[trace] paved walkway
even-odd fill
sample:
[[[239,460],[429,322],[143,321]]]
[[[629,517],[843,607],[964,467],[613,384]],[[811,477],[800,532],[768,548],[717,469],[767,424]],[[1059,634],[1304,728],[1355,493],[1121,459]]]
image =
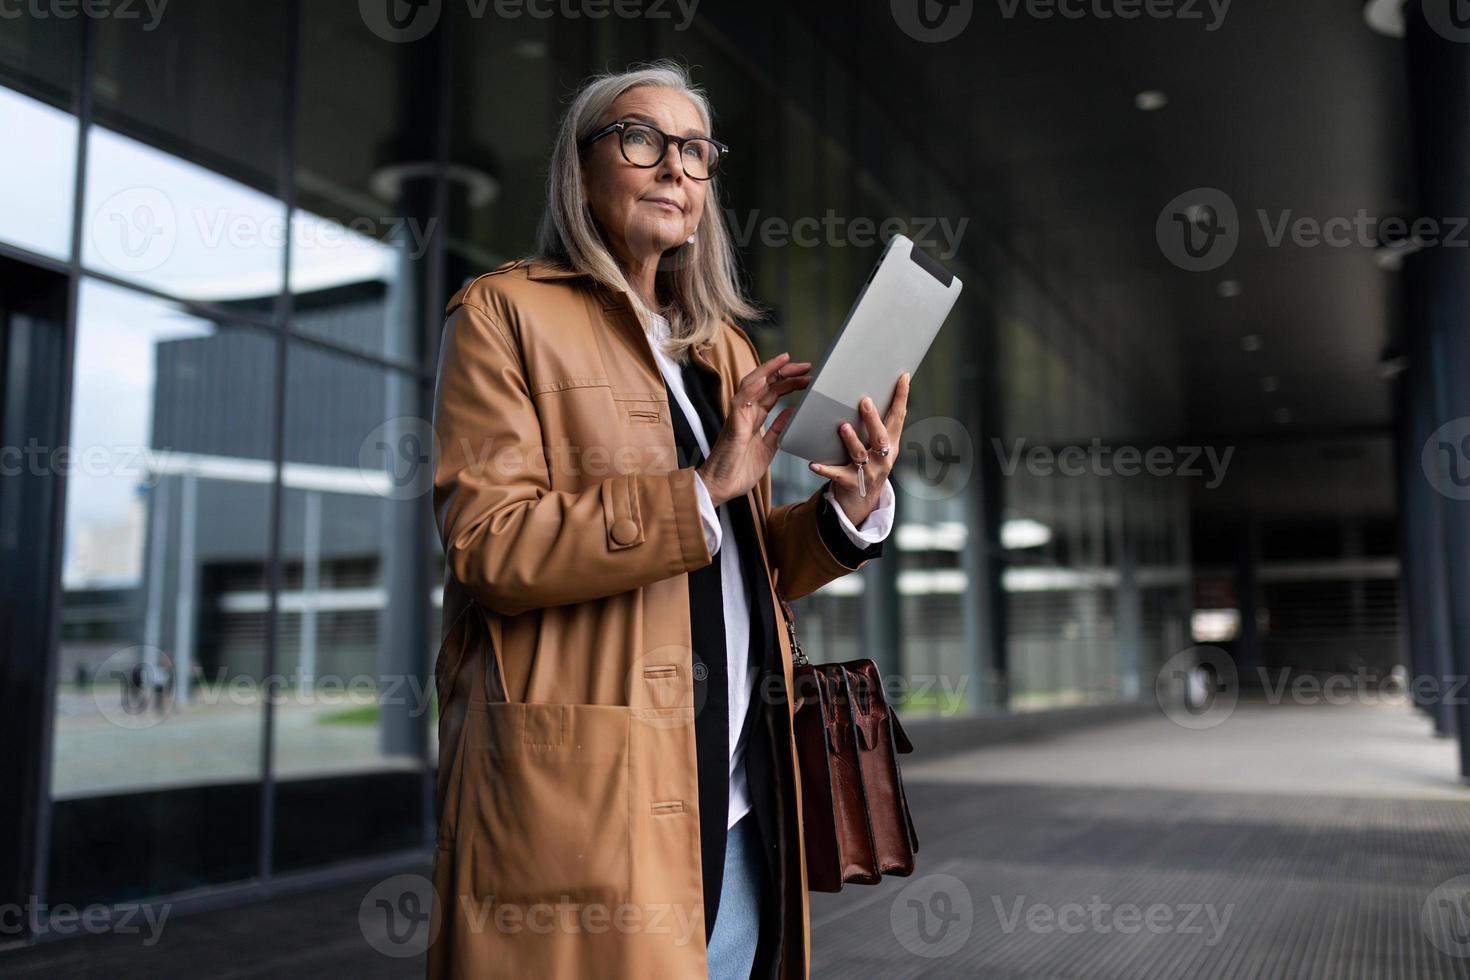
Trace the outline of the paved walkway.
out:
[[[1430,738],[1427,725],[1402,706],[1276,707],[1241,705],[1223,725],[1189,732],[1161,717],[1124,721],[1078,733],[923,762],[922,744],[905,771],[922,843],[919,875],[813,897],[814,977],[1117,978],[1399,978],[1417,980],[1470,976],[1470,880],[1452,880],[1470,873],[1470,792],[1455,781],[1454,744]],[[106,934],[0,955],[0,974],[21,977],[315,977],[326,974],[389,978],[422,976],[422,959],[385,957],[381,934],[358,916],[376,881],[170,920],[158,944],[145,948],[138,938]]]

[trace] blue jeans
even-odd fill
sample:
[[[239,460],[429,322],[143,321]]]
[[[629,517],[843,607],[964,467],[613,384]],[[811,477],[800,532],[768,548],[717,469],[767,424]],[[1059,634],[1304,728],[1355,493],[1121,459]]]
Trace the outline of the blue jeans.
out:
[[[722,884],[714,928],[709,941],[707,955],[709,980],[749,980],[756,952],[761,918],[760,909],[764,880],[759,828],[755,811],[751,810],[728,831]]]

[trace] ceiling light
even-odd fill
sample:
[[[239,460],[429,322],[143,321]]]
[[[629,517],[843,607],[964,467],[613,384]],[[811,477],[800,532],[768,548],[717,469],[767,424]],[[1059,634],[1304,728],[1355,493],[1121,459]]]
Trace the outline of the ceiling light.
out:
[[[1290,408],[1282,407],[1275,410],[1274,415],[1274,419],[1277,424],[1285,425],[1292,421],[1292,412]]]
[[[1265,392],[1276,392],[1280,387],[1278,377],[1271,375],[1261,377],[1260,382],[1261,389]]]
[[[1365,22],[1370,29],[1382,35],[1394,38],[1402,38],[1406,32],[1402,8],[1404,0],[1369,0],[1365,3],[1363,14]]]
[[[1257,334],[1249,334],[1241,337],[1241,345],[1243,350],[1247,352],[1258,352],[1264,348],[1264,341],[1261,335]]]
[[[1002,547],[1008,550],[1018,550],[1038,547],[1046,544],[1052,539],[1052,533],[1049,527],[1042,523],[1028,518],[1003,520],[1000,531],[1000,539]]]
[[[1239,296],[1242,290],[1241,285],[1238,280],[1231,279],[1222,281],[1217,286],[1217,292],[1223,298],[1233,298]]]
[[[1158,90],[1145,90],[1137,93],[1134,100],[1136,108],[1146,112],[1159,110],[1166,106],[1168,102],[1166,94]]]

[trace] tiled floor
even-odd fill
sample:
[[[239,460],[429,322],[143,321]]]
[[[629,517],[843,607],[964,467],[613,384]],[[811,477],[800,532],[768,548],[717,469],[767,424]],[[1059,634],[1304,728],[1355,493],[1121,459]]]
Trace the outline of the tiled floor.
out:
[[[1470,978],[1470,879],[1452,880],[1470,873],[1470,793],[1455,780],[1453,744],[1431,739],[1427,725],[1405,707],[1381,706],[1241,706],[1223,725],[1202,732],[1184,730],[1162,718],[1149,718],[926,762],[921,747],[904,770],[922,842],[918,875],[813,898],[814,977],[1119,978]],[[397,959],[378,950],[392,948],[361,911],[377,880],[168,920],[157,943],[146,945],[148,932],[87,936],[0,955],[0,975],[26,977],[419,977],[422,957]]]

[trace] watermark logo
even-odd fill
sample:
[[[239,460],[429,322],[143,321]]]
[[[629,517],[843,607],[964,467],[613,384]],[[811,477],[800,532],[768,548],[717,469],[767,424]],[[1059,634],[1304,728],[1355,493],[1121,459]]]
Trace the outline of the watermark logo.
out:
[[[1421,455],[1422,468],[1431,486],[1442,495],[1454,500],[1470,500],[1470,417],[1460,417],[1442,426],[1430,435],[1423,447]]]
[[[946,873],[937,873],[924,876],[903,888],[890,906],[890,926],[899,943],[912,954],[925,958],[939,958],[949,956],[963,948],[970,938],[975,919],[973,898],[967,886],[961,879]]]
[[[1156,222],[1156,240],[1162,252],[1173,264],[1187,271],[1208,271],[1220,268],[1233,257],[1240,240],[1240,226],[1237,209],[1232,199],[1224,191],[1209,187],[1201,187],[1182,193],[1165,205]]]
[[[917,41],[928,43],[940,43],[954,39],[966,29],[974,14],[974,0],[890,0],[890,10],[895,23],[907,35]]]
[[[92,240],[99,255],[106,264],[124,273],[141,273],[155,270],[169,260],[177,247],[179,235],[178,215],[170,197],[155,187],[132,187],[113,194],[100,205],[91,224]]]
[[[1066,20],[1092,19],[1101,21],[1145,19],[1203,23],[1206,32],[1214,33],[1222,26],[1233,0],[997,0],[1003,19],[1012,20],[1022,14],[1031,19],[1044,21],[1059,17]]]
[[[367,892],[360,904],[358,919],[361,934],[370,946],[383,955],[394,958],[405,958],[423,955],[441,930],[442,920],[435,903],[432,883],[420,874],[400,874],[380,882]]]
[[[1146,931],[1155,935],[1201,935],[1205,946],[1212,947],[1221,942],[1234,910],[1234,905],[1217,906],[1212,903],[1154,903],[1146,905],[1106,902],[1100,895],[1093,895],[1088,903],[1071,902],[1054,905],[1043,903],[1028,903],[1024,894],[1007,903],[998,895],[992,895],[992,903],[1002,932],[1009,935],[1023,927],[1032,934],[1047,935],[1058,932],[1069,935],[1088,933],[1099,935],[1119,934],[1132,935]]]
[[[1426,21],[1435,32],[1447,40],[1457,43],[1470,43],[1470,0],[1422,0],[1423,12]]]
[[[37,20],[70,20],[80,16],[89,20],[142,21],[143,32],[153,32],[160,24],[170,0],[0,0],[0,21],[27,17]]]
[[[968,483],[975,464],[974,447],[968,429],[956,419],[944,416],[932,416],[904,426],[899,449],[900,456],[889,477],[911,497],[928,500],[944,500],[959,494]]]
[[[415,416],[400,416],[385,421],[370,432],[359,446],[359,473],[365,486],[372,492],[391,500],[406,500],[421,497],[432,490],[434,474],[434,460],[439,458],[439,444],[431,422]]]
[[[29,895],[26,901],[0,904],[0,940],[19,940],[27,934],[34,935],[46,932],[58,935],[87,934],[98,935],[110,933],[116,935],[141,936],[140,945],[149,949],[157,945],[173,907],[172,903],[148,904],[129,902],[109,905],[98,903],[79,906],[68,903],[47,904],[35,895]]]
[[[1421,909],[1421,926],[1425,935],[1435,947],[1445,954],[1458,958],[1470,958],[1470,875],[1461,875],[1444,881],[1429,893]]]
[[[1168,718],[1182,727],[1194,730],[1210,729],[1223,724],[1233,713],[1238,703],[1240,687],[1238,670],[1230,655],[1218,647],[1198,646],[1179,652],[1166,661],[1156,676],[1155,694],[1158,704]]]
[[[1088,446],[1070,445],[1054,449],[1047,446],[1033,446],[1028,449],[1024,438],[1016,438],[1008,449],[998,436],[991,441],[1003,475],[1011,477],[1023,466],[1028,474],[1039,477],[1092,475],[1101,477],[1142,475],[1205,478],[1206,489],[1214,489],[1223,483],[1235,447],[1228,447],[1222,452],[1213,446],[1107,446],[1096,436]]]
[[[443,0],[359,0],[360,16],[369,30],[382,39],[394,43],[409,43],[422,39],[436,26],[442,14]]]
[[[139,645],[118,650],[103,660],[94,673],[91,694],[100,714],[119,727],[131,730],[151,728],[163,722],[175,711],[175,666],[168,654],[154,647]]]

